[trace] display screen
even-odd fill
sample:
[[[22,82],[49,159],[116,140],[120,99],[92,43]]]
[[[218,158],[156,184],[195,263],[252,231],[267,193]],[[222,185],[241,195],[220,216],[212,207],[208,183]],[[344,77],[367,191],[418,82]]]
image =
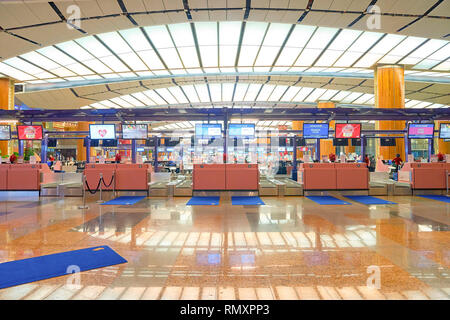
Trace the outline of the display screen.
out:
[[[125,139],[147,139],[148,135],[148,131],[147,124],[122,124],[122,138]]]
[[[328,123],[320,124],[309,124],[305,123],[303,126],[303,137],[306,139],[327,139],[329,134],[329,127]]]
[[[118,143],[119,142],[115,139],[104,139],[102,143],[102,146],[105,147],[117,147]]]
[[[90,124],[90,138],[93,139],[102,139],[100,140],[107,139],[114,139],[116,138],[115,129],[115,124],[109,124],[105,125],[99,124]]]
[[[348,139],[339,138],[335,138],[334,140],[333,138],[333,146],[348,146]]]
[[[11,138],[11,127],[8,125],[0,125],[0,140],[10,140]]]
[[[444,139],[450,139],[450,123],[441,123],[440,126],[439,134],[439,138]]]
[[[433,123],[421,124],[410,123],[408,127],[408,138],[419,139],[429,139],[434,137],[434,125]]]
[[[335,126],[335,138],[360,138],[361,132],[361,124],[354,124],[336,123]]]
[[[196,124],[195,129],[195,133],[196,137],[202,138],[203,137],[207,138],[208,137],[222,137],[222,125],[220,124]]]
[[[17,128],[18,139],[21,140],[41,140],[43,137],[43,131],[42,126],[38,125],[18,125]]]
[[[230,125],[229,123],[228,133],[229,137],[248,138],[254,138],[255,134],[255,125],[253,124],[237,124],[231,123]]]
[[[380,146],[396,146],[396,142],[395,138],[380,138]]]

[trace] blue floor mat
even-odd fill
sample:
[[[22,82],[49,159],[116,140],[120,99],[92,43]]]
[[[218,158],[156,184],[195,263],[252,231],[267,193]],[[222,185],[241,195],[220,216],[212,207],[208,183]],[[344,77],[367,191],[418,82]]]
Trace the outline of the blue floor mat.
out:
[[[188,201],[186,205],[219,205],[220,200],[220,196],[204,197],[198,196],[194,196]]]
[[[450,197],[448,197],[444,195],[420,195],[420,197],[426,198],[428,199],[435,200],[443,202],[450,203]]]
[[[121,196],[114,199],[108,201],[102,204],[103,205],[132,205],[140,201],[145,198],[147,197],[143,196]]]
[[[265,205],[265,203],[257,196],[232,196],[232,205]]]
[[[370,196],[360,195],[356,195],[352,196],[344,196],[347,198],[356,202],[357,202],[368,205],[385,204],[397,204],[397,203],[385,200]]]
[[[305,196],[309,199],[321,205],[351,205],[351,203],[341,200],[332,196]]]
[[[79,268],[80,272],[109,266],[128,262],[108,246],[98,246],[89,248],[47,255],[15,261],[6,262],[0,264],[0,289],[27,283],[55,277],[67,275],[71,273],[72,268],[67,269],[70,266],[75,266]]]

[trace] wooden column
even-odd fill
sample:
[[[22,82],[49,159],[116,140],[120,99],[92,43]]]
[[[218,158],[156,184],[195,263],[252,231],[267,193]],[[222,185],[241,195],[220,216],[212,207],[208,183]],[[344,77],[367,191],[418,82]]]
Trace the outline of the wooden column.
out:
[[[5,110],[14,110],[14,81],[7,78],[0,78],[0,109]],[[0,141],[0,145],[1,155],[9,155],[13,152],[12,147],[12,142],[8,141]],[[7,124],[9,123],[4,123]]]
[[[374,83],[375,105],[376,108],[405,108],[405,91],[404,70],[403,66],[395,65],[380,65],[376,67],[374,74]],[[405,152],[403,139],[396,139],[396,146],[392,147],[381,147],[379,144],[379,139],[377,139],[376,145],[377,155],[383,157],[383,159],[393,159],[398,153],[402,159],[405,160]],[[405,121],[376,121],[375,130],[405,130]]]
[[[302,130],[303,128],[304,121],[292,121],[292,130]],[[302,151],[297,151],[297,159],[299,159],[303,158],[304,155]]]
[[[446,154],[450,154],[450,142],[445,142],[444,139],[439,139],[438,137],[436,138],[438,141],[437,146],[437,150],[435,150],[435,154],[441,153],[445,155]],[[449,121],[435,121],[435,130],[439,130],[441,122],[442,123],[449,123]]]
[[[86,161],[86,149],[83,145],[84,140],[83,139],[79,139],[78,141],[77,139],[77,161]],[[89,124],[94,122],[79,122],[78,121],[77,126],[75,131],[89,131]],[[91,156],[95,156],[95,151],[91,146],[90,152]]]
[[[333,145],[333,144],[332,140],[327,140],[321,139],[320,142],[320,159],[322,159],[322,156],[326,154],[327,158],[330,153],[336,154],[336,149]],[[335,108],[335,103],[330,101],[319,101],[317,107],[320,108]],[[329,130],[334,130],[335,128],[335,121],[331,121],[329,124]]]

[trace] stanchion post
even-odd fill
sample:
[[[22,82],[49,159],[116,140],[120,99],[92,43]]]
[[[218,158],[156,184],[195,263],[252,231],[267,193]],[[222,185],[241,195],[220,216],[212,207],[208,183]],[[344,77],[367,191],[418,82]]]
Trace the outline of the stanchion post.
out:
[[[96,201],[98,202],[96,203],[102,203],[104,202],[102,198],[102,193],[103,175],[104,174],[100,173],[100,199]]]
[[[86,181],[86,177],[83,173],[82,180],[82,193],[83,201],[83,205],[78,207],[80,209],[88,209],[88,206],[86,206],[86,196],[85,187]]]

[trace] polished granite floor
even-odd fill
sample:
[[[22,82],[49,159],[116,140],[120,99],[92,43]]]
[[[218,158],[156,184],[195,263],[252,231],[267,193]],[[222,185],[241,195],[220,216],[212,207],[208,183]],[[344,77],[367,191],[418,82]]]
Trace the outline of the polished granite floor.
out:
[[[263,197],[266,206],[231,206],[231,201],[222,199],[219,206],[186,206],[187,198],[148,198],[130,206],[113,206],[99,205],[94,197],[88,198],[89,209],[80,211],[81,198],[39,198],[34,194],[0,196],[0,262],[4,262],[100,245],[108,245],[125,258],[129,263],[89,271],[81,273],[80,287],[68,285],[68,275],[0,290],[0,299],[450,299],[450,204],[418,197],[402,196],[380,198],[396,202],[390,205],[364,205],[351,201],[351,205],[319,205],[305,197]],[[379,288],[367,284],[373,268],[380,271]],[[105,199],[111,198],[111,194],[104,192]]]

